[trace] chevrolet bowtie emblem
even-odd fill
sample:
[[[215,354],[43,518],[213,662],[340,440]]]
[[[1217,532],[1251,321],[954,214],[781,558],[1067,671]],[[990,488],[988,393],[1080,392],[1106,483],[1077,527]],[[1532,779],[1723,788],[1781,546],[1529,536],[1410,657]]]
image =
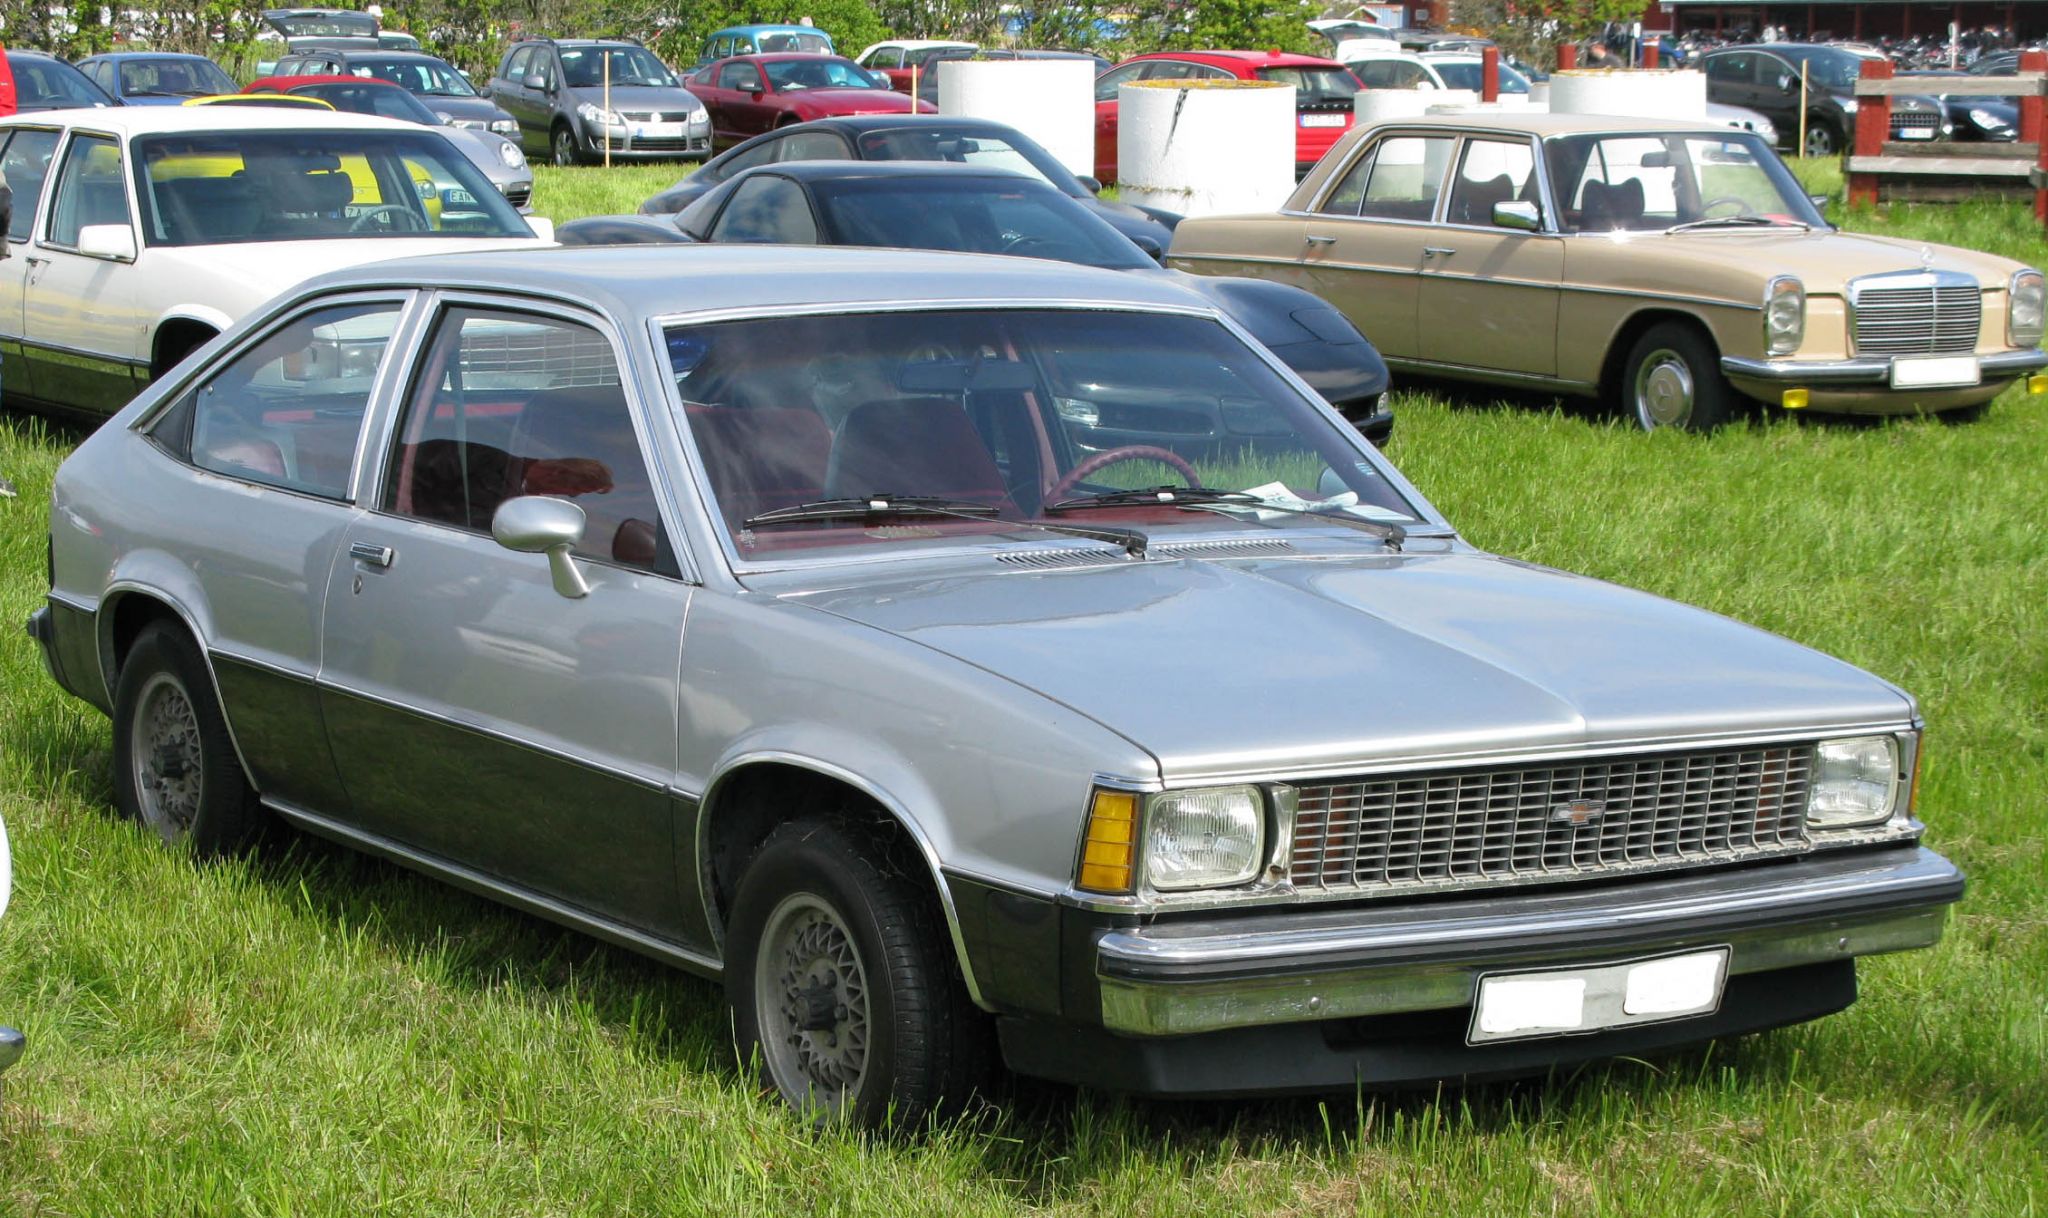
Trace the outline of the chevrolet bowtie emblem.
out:
[[[1599,800],[1580,799],[1554,804],[1549,818],[1552,823],[1582,826],[1598,821],[1606,810],[1604,802]]]

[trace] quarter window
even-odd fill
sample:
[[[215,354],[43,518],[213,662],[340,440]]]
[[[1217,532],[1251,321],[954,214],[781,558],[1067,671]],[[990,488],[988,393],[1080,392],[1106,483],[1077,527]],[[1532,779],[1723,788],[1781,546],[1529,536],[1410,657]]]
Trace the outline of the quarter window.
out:
[[[31,234],[59,137],[58,132],[28,129],[15,131],[0,154],[0,169],[12,191],[13,209],[7,232],[8,240],[24,243]]]
[[[710,239],[716,242],[794,244],[816,244],[819,232],[802,188],[785,178],[767,175],[753,178],[739,185],[714,226]]]
[[[345,498],[367,404],[400,311],[396,300],[331,307],[301,316],[225,365],[161,418],[151,434],[169,449],[187,454],[194,465],[224,475],[329,498]]]
[[[1536,201],[1533,152],[1526,143],[1518,141],[1472,140],[1467,145],[1460,171],[1454,182],[1446,217],[1448,223],[1492,227],[1494,204],[1517,200]]]
[[[846,142],[838,135],[828,132],[796,132],[775,143],[776,151],[775,160],[780,162],[847,159],[850,155]]]
[[[131,221],[118,144],[110,138],[94,136],[75,136],[66,151],[58,178],[48,235],[51,244],[76,247],[81,228],[95,225],[129,225]]]
[[[524,77],[527,73],[527,66],[532,50],[531,46],[513,50],[502,73],[503,77],[515,85],[523,86]]]
[[[612,345],[598,330],[572,321],[493,310],[454,308],[442,316],[399,426],[381,507],[388,512],[486,533],[499,506],[515,497],[537,494],[566,499],[583,507],[587,523],[577,556],[644,569],[669,567],[654,491],[634,430]]]

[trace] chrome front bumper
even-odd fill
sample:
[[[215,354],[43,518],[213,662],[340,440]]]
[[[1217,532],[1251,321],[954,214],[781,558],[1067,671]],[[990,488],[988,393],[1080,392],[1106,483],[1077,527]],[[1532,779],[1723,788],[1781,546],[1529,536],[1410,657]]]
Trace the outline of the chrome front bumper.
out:
[[[1796,862],[1652,879],[1638,883],[1412,904],[1393,908],[1239,917],[1223,923],[1165,924],[1109,931],[1096,944],[1096,969],[1105,1028],[1130,1036],[1174,1036],[1227,1029],[1467,1007],[1472,1003],[1480,974],[1497,969],[1606,963],[1696,946],[1730,945],[1729,976],[1757,973],[1933,945],[1940,939],[1948,906],[1962,897],[1965,879],[1949,861],[1922,847],[1902,847],[1803,857]]]
[[[11,1027],[0,1026],[0,1073],[4,1073],[22,1057],[26,1048],[26,1038],[21,1032]]]
[[[1890,385],[1893,357],[1863,357],[1825,361],[1767,360],[1725,355],[1720,362],[1723,373],[1728,377],[1807,386],[1864,385]],[[1983,384],[2026,375],[2048,368],[2048,351],[2029,349],[1978,355]]]

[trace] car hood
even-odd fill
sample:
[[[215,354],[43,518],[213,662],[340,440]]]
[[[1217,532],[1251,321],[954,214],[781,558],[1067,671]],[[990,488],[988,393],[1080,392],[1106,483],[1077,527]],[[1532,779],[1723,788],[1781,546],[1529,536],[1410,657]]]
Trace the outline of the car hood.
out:
[[[439,115],[460,120],[487,122],[509,120],[509,115],[493,102],[481,97],[436,96],[416,95],[417,99],[430,110]]]
[[[1252,773],[1327,771],[1381,760],[1591,747],[1759,732],[1817,732],[1906,723],[1914,709],[1901,691],[1847,664],[1733,620],[1600,581],[1459,549],[1425,553],[1406,554],[1339,559],[1171,560],[872,584],[794,596],[815,609],[888,632],[1009,679],[1090,717],[1154,754],[1169,782]]]
[[[663,86],[624,86],[614,85],[610,93],[610,105],[612,109],[655,110],[689,113],[701,109],[701,102],[684,88]],[[572,89],[578,103],[585,102],[600,106],[604,105],[604,90],[600,87]]]
[[[2002,257],[1954,247],[1863,234],[1777,229],[1710,229],[1671,234],[1655,232],[1578,236],[1567,245],[1568,279],[1667,295],[1675,284],[1691,284],[1696,293],[1724,294],[1749,305],[1761,300],[1765,280],[1776,275],[1796,275],[1810,296],[1842,294],[1850,279],[1881,273],[1955,270],[1974,276],[1982,287],[2001,289],[2022,264]]]

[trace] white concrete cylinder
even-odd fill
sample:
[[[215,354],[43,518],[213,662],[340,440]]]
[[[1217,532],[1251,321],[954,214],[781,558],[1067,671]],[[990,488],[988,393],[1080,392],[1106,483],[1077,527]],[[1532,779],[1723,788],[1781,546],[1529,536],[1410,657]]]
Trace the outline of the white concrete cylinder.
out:
[[[938,108],[940,113],[989,119],[1010,125],[1037,141],[1074,174],[1084,176],[1094,173],[1094,61],[1092,59],[941,60],[934,66],[938,73]]]
[[[1354,95],[1354,112],[1356,124],[1362,126],[1423,116],[1440,90],[1383,89],[1363,89]]]
[[[1276,210],[1293,192],[1296,148],[1296,90],[1292,85],[1248,80],[1152,80],[1122,85],[1119,91],[1118,166],[1120,198],[1125,203],[1159,208],[1189,216]]]
[[[1653,117],[1692,120],[1705,119],[1707,94],[1704,73],[1690,70],[1578,70],[1555,72],[1550,79],[1550,108],[1551,113]]]

